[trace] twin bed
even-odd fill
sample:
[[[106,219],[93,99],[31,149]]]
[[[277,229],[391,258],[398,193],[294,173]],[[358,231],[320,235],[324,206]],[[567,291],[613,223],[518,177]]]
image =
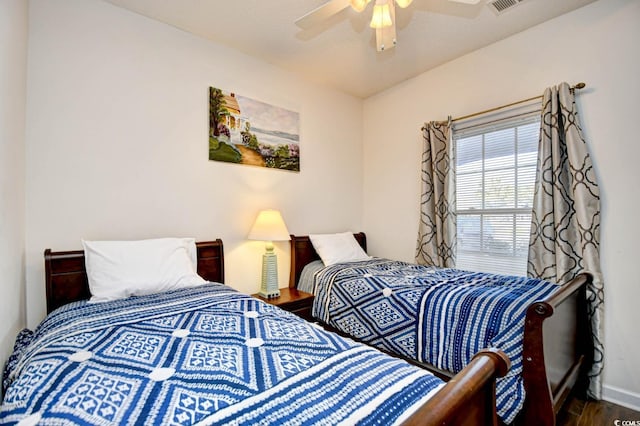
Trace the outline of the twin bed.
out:
[[[495,405],[495,378],[506,374],[510,362],[500,350],[484,350],[446,383],[425,370],[338,335],[224,285],[224,254],[221,240],[196,244],[198,274],[211,283],[97,303],[87,302],[90,295],[84,251],[60,252],[45,251],[46,288],[48,317],[32,332],[25,330],[19,336],[5,370],[5,391],[0,416],[1,423],[30,424],[375,424],[497,424]]]
[[[324,266],[308,236],[292,236],[290,286],[315,294],[313,314],[326,327],[423,366],[446,379],[461,369],[479,349],[489,346],[504,349],[513,365],[507,376],[498,380],[498,413],[504,422],[535,425],[553,425],[557,414],[569,393],[579,380],[584,380],[591,353],[586,306],[585,289],[591,277],[583,273],[562,287],[539,280],[425,267],[382,259],[377,259]],[[359,233],[353,236],[366,251],[366,235]]]

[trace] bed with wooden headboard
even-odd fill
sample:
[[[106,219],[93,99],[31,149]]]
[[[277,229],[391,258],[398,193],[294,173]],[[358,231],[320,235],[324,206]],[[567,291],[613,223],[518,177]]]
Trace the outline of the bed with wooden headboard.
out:
[[[447,424],[458,425],[497,424],[495,405],[495,378],[504,376],[509,368],[509,360],[501,351],[490,349],[476,355],[470,364],[443,387],[402,424],[411,425],[438,425]],[[89,299],[90,295],[83,251],[62,251],[56,252],[49,249],[44,251],[46,278],[46,291],[47,311],[50,313],[59,307],[72,302]],[[224,257],[222,240],[196,243],[197,251],[197,273],[208,281],[224,283]]]
[[[584,389],[585,385],[586,370],[590,363],[592,351],[589,343],[591,339],[588,324],[585,290],[592,277],[588,274],[580,274],[546,299],[538,301],[529,306],[526,313],[523,355],[523,377],[526,394],[524,406],[517,419],[517,424],[536,425],[555,425],[555,417],[573,388]],[[320,259],[308,236],[291,236],[291,262],[290,287],[295,288],[298,284],[302,271],[307,264]],[[452,375],[429,364],[421,364],[426,368],[445,378]],[[363,249],[367,249],[365,233],[355,233],[354,236]]]
[[[89,299],[90,295],[85,265],[84,250],[54,252],[50,249],[46,249],[44,253],[47,314],[61,306],[75,301]],[[200,276],[208,281],[224,283],[224,261],[223,244],[221,238],[216,240],[196,243],[197,253],[197,271]]]

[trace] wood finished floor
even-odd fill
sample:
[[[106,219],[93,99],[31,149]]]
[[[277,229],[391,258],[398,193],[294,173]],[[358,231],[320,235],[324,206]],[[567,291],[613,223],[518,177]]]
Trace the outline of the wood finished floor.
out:
[[[622,426],[626,424],[622,421],[636,421],[640,425],[640,412],[605,401],[586,401],[578,397],[574,397],[564,405],[565,406],[558,416],[557,421],[557,426],[598,426],[605,425]],[[620,423],[616,423],[615,420],[620,420]],[[625,423],[629,425],[634,423]]]

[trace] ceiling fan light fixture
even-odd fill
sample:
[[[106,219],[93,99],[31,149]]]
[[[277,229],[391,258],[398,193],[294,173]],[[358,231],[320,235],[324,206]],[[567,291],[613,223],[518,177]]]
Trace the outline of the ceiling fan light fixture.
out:
[[[370,27],[373,28],[378,29],[392,26],[393,24],[391,17],[389,4],[385,2],[382,5],[377,2],[374,6],[372,20],[371,18]]]
[[[406,8],[407,7],[411,4],[413,0],[395,0],[397,5],[402,8]]]
[[[366,7],[371,0],[350,0],[350,5],[354,10],[358,12],[362,12]]]

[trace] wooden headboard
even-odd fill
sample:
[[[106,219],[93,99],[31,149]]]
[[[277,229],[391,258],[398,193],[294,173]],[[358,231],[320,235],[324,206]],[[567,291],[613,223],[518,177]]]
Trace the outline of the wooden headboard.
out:
[[[307,264],[320,259],[311,242],[308,236],[300,236],[290,235],[291,253],[291,262],[290,279],[289,288],[296,288],[302,271]],[[367,248],[366,243],[366,235],[362,232],[353,234],[360,245],[366,252]]]
[[[90,294],[85,266],[84,250],[73,251],[53,252],[47,248],[44,253],[45,263],[46,291],[47,313],[48,313],[65,304],[90,298]],[[200,276],[208,281],[224,283],[224,259],[223,244],[221,238],[214,241],[196,243],[197,251],[197,271]]]

